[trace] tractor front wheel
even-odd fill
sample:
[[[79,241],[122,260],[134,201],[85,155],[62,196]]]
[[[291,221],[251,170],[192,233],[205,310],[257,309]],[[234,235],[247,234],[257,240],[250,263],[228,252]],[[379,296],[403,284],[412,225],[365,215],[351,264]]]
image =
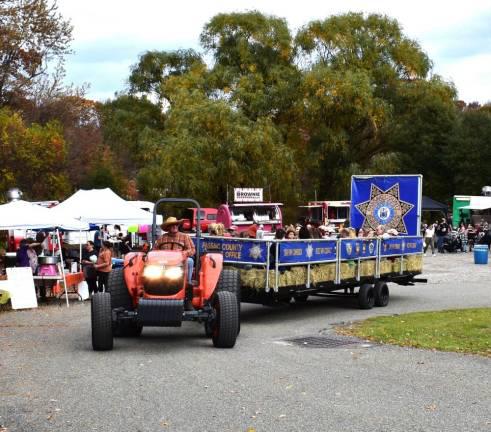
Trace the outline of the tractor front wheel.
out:
[[[124,278],[124,268],[116,268],[111,271],[108,278],[108,291],[111,296],[111,308],[116,309],[133,310],[133,303]],[[112,324],[113,334],[114,337],[137,337],[141,335],[142,330],[142,326],[134,321],[120,320],[116,317]]]
[[[235,294],[228,291],[220,291],[216,293],[213,302],[213,307],[215,314],[215,318],[212,325],[213,332],[212,335],[212,340],[215,347],[220,348],[232,348],[235,344],[237,338],[239,327],[239,321],[240,319],[237,300]]]
[[[240,274],[238,270],[233,268],[224,268],[221,273],[217,285],[217,291],[227,291],[235,294],[237,301],[238,306],[239,318],[238,335],[240,332],[240,323],[241,301],[241,283]],[[205,332],[208,336],[208,332],[205,326]]]
[[[93,295],[91,305],[92,342],[93,349],[97,351],[111,350],[113,347],[112,320],[111,301],[111,297],[109,293],[97,293]]]

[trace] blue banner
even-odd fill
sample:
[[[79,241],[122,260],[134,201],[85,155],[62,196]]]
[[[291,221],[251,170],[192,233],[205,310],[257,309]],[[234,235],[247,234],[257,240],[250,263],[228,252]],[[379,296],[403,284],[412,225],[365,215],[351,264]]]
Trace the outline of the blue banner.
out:
[[[279,243],[279,263],[291,263],[310,262],[336,260],[336,254],[337,242],[333,240],[315,241],[311,242],[307,241],[283,241]]]
[[[202,237],[200,241],[200,253],[213,252],[223,252],[224,262],[236,262],[256,264],[266,264],[269,245],[274,256],[275,242],[244,240],[246,239],[231,239],[212,237]],[[303,241],[283,241],[278,243],[279,258],[278,263],[285,264],[303,263],[325,261],[336,261],[337,240],[317,240],[313,241],[305,240]],[[357,239],[342,239],[340,245],[341,260],[351,260],[361,258],[375,258],[377,254],[377,238]],[[410,254],[415,253],[422,253],[423,247],[423,237],[410,237],[381,239],[381,256]],[[193,238],[194,243],[197,239]]]
[[[382,225],[387,229],[395,229],[399,235],[419,235],[420,224],[421,206],[422,176],[418,175],[410,176],[392,176],[353,176],[351,186],[351,197],[350,220],[351,226],[357,229],[375,230],[378,225]]]
[[[345,239],[341,240],[341,260],[350,259],[376,257],[377,253],[377,239],[373,238],[369,240],[355,239]]]
[[[259,263],[267,263],[267,243],[235,239],[228,239],[212,237],[202,237],[200,240],[200,253],[213,252],[222,252],[224,257],[224,262],[232,262]],[[195,245],[197,239],[193,238]]]
[[[415,253],[421,253],[423,250],[423,237],[407,237],[405,238],[395,238],[383,239],[381,246],[381,256],[394,255],[408,254]]]

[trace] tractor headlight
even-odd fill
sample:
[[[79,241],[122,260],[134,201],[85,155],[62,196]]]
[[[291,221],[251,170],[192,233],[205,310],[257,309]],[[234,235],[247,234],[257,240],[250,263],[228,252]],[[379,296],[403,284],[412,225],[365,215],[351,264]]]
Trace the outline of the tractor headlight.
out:
[[[182,277],[183,275],[183,271],[182,267],[175,266],[173,267],[169,267],[165,269],[164,270],[164,277],[169,279],[172,280],[176,280]]]
[[[149,265],[144,268],[143,272],[143,276],[148,279],[155,279],[162,278],[164,274],[164,269],[162,266],[156,265]]]
[[[175,295],[184,288],[184,271],[182,265],[175,265],[167,266],[163,264],[154,263],[156,264],[150,264],[145,267],[143,271],[143,281],[144,289],[147,294],[158,296],[166,296]]]
[[[181,266],[174,266],[166,267],[159,265],[149,265],[144,268],[143,275],[147,279],[151,280],[160,279],[164,279],[175,280],[180,279],[183,275],[183,270]]]

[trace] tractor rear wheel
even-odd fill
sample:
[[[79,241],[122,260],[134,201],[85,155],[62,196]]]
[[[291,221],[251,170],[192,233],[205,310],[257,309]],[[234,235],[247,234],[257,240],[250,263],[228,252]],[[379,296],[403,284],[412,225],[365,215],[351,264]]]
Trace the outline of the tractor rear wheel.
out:
[[[111,271],[108,278],[108,291],[111,296],[111,308],[114,309],[121,308],[125,310],[133,310],[133,303],[124,278],[124,268],[116,268]],[[135,337],[140,336],[143,327],[135,321],[124,320],[118,320],[117,316],[113,323],[113,336],[118,337]]]
[[[213,308],[215,312],[215,318],[213,322],[213,329],[212,340],[215,347],[220,348],[232,348],[235,344],[237,338],[240,318],[235,294],[227,291],[218,291],[213,300]]]
[[[92,342],[93,349],[97,351],[111,350],[113,347],[111,300],[110,294],[106,293],[95,293],[92,298],[91,307]]]
[[[133,309],[132,300],[124,279],[124,268],[115,268],[109,273],[108,280],[108,285],[107,290],[111,296],[111,306],[113,309],[121,307],[125,309]]]
[[[239,316],[240,317],[241,305],[241,284],[240,273],[237,269],[231,268],[224,268],[221,273],[217,285],[217,292],[226,291],[234,293],[236,297],[238,306]],[[240,318],[239,318],[238,335],[240,332]],[[205,334],[208,335],[208,332],[205,325]]]

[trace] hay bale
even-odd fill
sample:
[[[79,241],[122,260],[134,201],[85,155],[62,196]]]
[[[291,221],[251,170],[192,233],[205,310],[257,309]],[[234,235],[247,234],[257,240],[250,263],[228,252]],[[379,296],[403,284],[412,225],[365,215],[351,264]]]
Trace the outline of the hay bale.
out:
[[[375,260],[362,260],[360,264],[360,276],[367,277],[376,275],[375,274],[376,264]]]
[[[334,281],[336,276],[336,263],[329,263],[327,264],[323,264],[312,266],[311,271],[311,283],[316,284],[316,283]]]
[[[413,255],[407,256],[407,270],[413,272],[422,272],[423,266],[423,258],[421,254],[417,254],[419,255]]]
[[[304,266],[297,266],[291,268],[290,273],[291,273],[290,278],[291,285],[305,285],[307,282],[307,268]]]
[[[356,275],[357,266],[355,261],[349,261],[345,262],[341,262],[341,280],[346,279],[353,279],[357,276]]]
[[[241,284],[242,286],[254,289],[258,291],[265,288],[266,280],[266,270],[253,268],[248,270],[240,270]]]
[[[401,267],[401,258],[402,260],[402,268],[403,272],[406,271],[407,271],[407,259],[403,257],[397,257],[399,258],[395,258],[392,264],[392,271],[395,273],[400,273]]]
[[[380,262],[380,274],[388,274],[392,272],[392,261],[391,261],[388,259],[382,259]]]

